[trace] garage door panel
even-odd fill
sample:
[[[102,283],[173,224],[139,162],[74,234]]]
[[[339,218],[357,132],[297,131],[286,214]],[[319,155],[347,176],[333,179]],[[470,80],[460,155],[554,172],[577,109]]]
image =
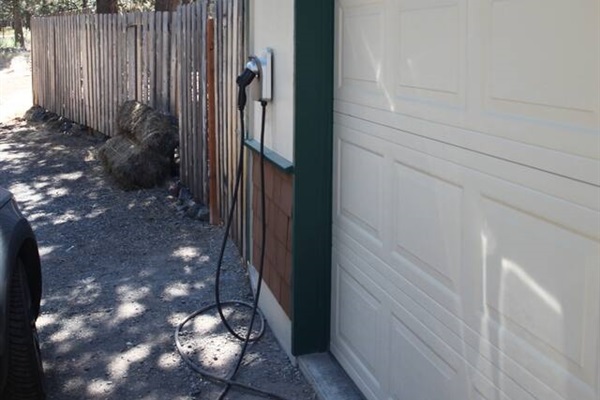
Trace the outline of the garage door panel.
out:
[[[586,320],[597,321],[599,294],[598,270],[600,249],[598,243],[557,225],[489,199],[484,199],[483,206],[485,224],[483,235],[484,246],[485,306],[498,321],[521,337],[530,337],[529,341],[534,345],[540,342],[546,343],[555,351],[579,365],[583,365],[584,353],[594,353],[596,347],[593,338],[599,335],[597,327],[586,333]],[[594,347],[583,350],[587,342]]]
[[[391,325],[391,370],[393,375],[390,379],[391,386],[390,391],[392,399],[397,400],[411,399],[416,400],[434,400],[442,397],[455,398],[466,398],[464,389],[465,375],[460,373],[462,361],[439,339],[423,328],[419,326],[414,318],[405,317],[404,320],[393,314]]]
[[[413,301],[403,291],[410,283],[406,281],[400,284],[397,276],[392,279],[381,270],[382,262],[361,245],[346,237],[344,241],[339,241],[334,249],[334,259],[337,267],[334,276],[334,302],[347,311],[349,319],[356,313],[368,308],[347,300],[349,292],[343,293],[343,286],[348,285],[355,289],[359,280],[362,286],[357,292],[364,291],[375,294],[376,302],[368,295],[366,302],[379,305],[370,309],[371,317],[363,320],[357,328],[369,338],[363,338],[365,345],[361,349],[359,335],[345,335],[339,319],[343,312],[334,305],[334,321],[332,333],[332,351],[351,375],[358,374],[356,379],[369,398],[406,398],[406,394],[415,392],[410,386],[418,376],[421,381],[427,374],[436,380],[427,384],[436,388],[443,388],[443,393],[461,393],[459,398],[463,399],[466,375],[465,364],[459,353],[462,349],[462,341],[432,315],[423,312],[424,303],[432,303],[431,299]],[[360,354],[370,348],[372,354],[377,353],[379,363],[374,366]],[[424,394],[436,393],[429,388],[416,398],[429,398]],[[365,296],[353,293],[360,303]],[[409,369],[413,372],[407,374],[403,372]],[[347,285],[345,276],[350,277]],[[454,330],[461,331],[457,325]]]
[[[370,394],[370,398],[383,398],[387,360],[387,341],[385,328],[387,309],[385,303],[384,294],[379,283],[381,279],[378,273],[367,265],[353,253],[349,254],[333,250],[335,266],[333,278],[332,335],[336,340],[332,343],[331,350],[364,392]]]
[[[502,374],[496,374],[492,377],[493,381],[486,378],[477,370],[472,370],[472,391],[474,399],[479,400],[509,400],[513,399],[526,400],[534,400],[533,396],[522,388],[514,384],[513,380]],[[551,396],[550,398],[546,398],[545,400],[555,400],[557,396]]]
[[[398,6],[398,23],[394,24],[394,36],[398,36],[399,42],[394,50],[396,59],[390,75],[396,78],[395,87],[395,95],[401,98],[439,102],[464,107],[464,82],[465,60],[466,32],[463,28],[466,16],[464,11],[465,1],[438,0],[426,1],[402,0]]]
[[[487,109],[519,114],[543,120],[553,120],[597,129],[598,95],[598,2],[579,0],[565,2],[561,0],[506,0],[487,2],[484,16],[487,57]],[[591,40],[596,42],[595,48],[587,45]],[[577,66],[577,73],[571,73],[573,64]],[[557,23],[562,27],[557,29]]]
[[[387,0],[363,5],[339,0],[336,21],[336,99],[394,114],[470,130],[520,144],[526,144],[595,160],[600,159],[600,100],[597,94],[600,86],[600,32],[599,3],[594,0],[577,0],[570,2],[559,0],[511,0],[476,2],[464,0],[392,1]],[[486,149],[491,155],[505,157],[505,153],[494,147]],[[522,159],[526,164],[537,167],[534,159]],[[436,130],[429,133],[436,139],[442,139]],[[545,162],[550,162],[552,155],[547,153]],[[395,128],[404,129],[403,124],[394,124]],[[569,176],[568,166],[561,174]],[[451,135],[450,142],[460,144]]]
[[[468,313],[470,309],[467,304],[454,303],[455,312],[451,312],[431,297],[433,290],[423,291],[389,267],[389,263],[384,262],[337,228],[335,233],[334,258],[347,257],[351,260],[348,264],[357,278],[362,271],[369,279],[369,283],[377,286],[383,294],[378,295],[384,304],[384,309],[388,308],[422,338],[426,338],[428,332],[443,341],[456,355],[460,355],[466,364],[472,367],[471,376],[477,372],[493,383],[494,388],[490,389],[497,399],[505,395],[512,399],[528,399],[523,393],[531,393],[531,398],[548,400],[559,399],[597,400],[598,392],[597,383],[589,382],[579,378],[583,373],[582,368],[571,368],[514,333],[491,319],[480,319],[477,325],[467,323],[459,317]],[[332,339],[332,350],[338,359],[345,357],[344,350],[339,348],[334,332]],[[416,329],[410,321],[416,320],[421,327]],[[385,327],[388,323],[385,318],[378,323]],[[590,351],[590,358],[598,357],[597,352]],[[340,297],[338,300],[343,307],[345,299]],[[454,397],[459,400],[467,397]],[[396,374],[392,379],[399,379]],[[369,398],[383,398],[374,396]],[[393,335],[390,340],[395,340]]]
[[[461,262],[463,192],[460,181],[462,171],[458,166],[416,151],[389,144],[364,132],[338,125],[335,155],[335,198],[334,223],[370,251],[389,265],[389,275],[399,274],[430,293],[440,304],[456,312],[458,279]],[[400,155],[403,163],[398,162]]]
[[[600,184],[600,162],[555,152],[548,158],[548,151],[530,146],[518,146],[500,139],[496,140],[474,132],[431,123],[386,112],[369,109],[348,103],[336,101],[335,106],[338,111],[334,115],[334,130],[336,137],[350,129],[369,138],[380,139],[379,148],[385,149],[388,143],[395,144],[458,165],[511,182],[596,210],[600,210],[600,193],[597,188]],[[494,148],[502,151],[502,158],[490,157],[485,154]],[[527,163],[539,164],[540,168],[528,168]],[[376,123],[369,119],[372,115],[383,123]],[[460,142],[460,146],[448,145],[453,140]],[[558,172],[569,170],[567,176]],[[444,138],[444,140],[429,140],[436,137]],[[402,131],[393,127],[397,125],[402,126]],[[575,176],[576,180],[563,178]],[[469,146],[473,147],[472,151],[467,150]],[[592,183],[587,185],[580,182]]]
[[[394,223],[394,250],[397,254],[412,256],[433,278],[438,280],[452,290],[456,288],[461,260],[462,214],[462,205],[463,195],[461,187],[438,176],[416,169],[412,166],[397,161],[394,165],[395,179],[392,213],[395,214]]]
[[[341,219],[348,223],[353,224],[357,234],[371,240],[381,246],[382,226],[383,187],[381,178],[384,170],[384,155],[371,145],[367,147],[359,142],[352,141],[348,138],[340,138],[337,144],[337,176],[338,194],[337,213]]]
[[[372,341],[372,337],[377,335],[380,325],[378,321],[382,306],[381,301],[373,287],[369,288],[362,285],[345,269],[340,265],[340,273],[338,278],[339,296],[349,302],[341,310],[338,321],[337,330],[341,340],[361,362],[373,381],[378,373],[377,366],[379,353],[376,349],[377,344]]]
[[[393,300],[400,303],[412,313],[432,321],[428,326],[437,324],[444,328],[443,334],[447,336],[451,332],[459,337],[463,328],[457,316],[463,315],[461,301],[458,295],[436,280],[431,279],[421,268],[414,265],[411,261],[396,255],[392,259],[388,258],[382,259],[351,236],[347,234],[345,228],[334,226],[334,252],[350,259],[353,265],[360,265],[360,271],[364,272],[382,291],[389,294]],[[459,350],[462,342],[456,341],[454,347]],[[448,336],[447,341],[455,339]],[[410,308],[406,302],[412,303]],[[404,300],[400,302],[400,298]]]
[[[340,0],[337,5],[337,43],[338,59],[335,65],[336,78],[337,86],[357,90],[364,93],[372,94],[381,94],[380,84],[382,77],[382,64],[384,48],[385,28],[383,1],[348,1]]]
[[[336,0],[336,59],[334,103],[334,189],[333,240],[334,278],[332,351],[370,399],[600,400],[600,95],[600,2],[596,0],[372,0]],[[377,327],[371,336],[359,330],[356,314]]]
[[[510,399],[563,400],[597,400],[599,394],[597,388],[578,379],[557,364],[551,362],[540,353],[528,347],[519,347],[518,342],[507,340],[502,351],[485,338],[470,330],[465,330],[466,360],[472,368],[471,375],[475,387],[483,393],[492,393],[499,398],[502,393]],[[524,356],[523,360],[516,361],[505,353],[508,349],[514,354],[517,350]],[[489,332],[494,331],[499,332],[503,329],[496,327],[489,327]]]

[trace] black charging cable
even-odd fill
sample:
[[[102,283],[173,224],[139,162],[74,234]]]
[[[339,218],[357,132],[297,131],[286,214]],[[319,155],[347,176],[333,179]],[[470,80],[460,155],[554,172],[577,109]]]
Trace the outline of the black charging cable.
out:
[[[244,110],[246,103],[246,88],[257,75],[247,67],[237,79],[238,88],[238,107],[240,118],[240,151],[233,194],[217,264],[215,278],[215,302],[190,314],[175,329],[175,342],[178,353],[190,368],[204,377],[214,382],[226,384],[218,399],[222,400],[232,387],[257,395],[272,399],[283,400],[288,400],[277,394],[259,389],[252,386],[235,381],[234,378],[240,368],[249,344],[260,339],[264,335],[266,322],[264,317],[258,308],[258,304],[261,292],[265,253],[266,237],[266,213],[264,177],[264,144],[265,122],[267,102],[261,101],[260,159],[261,201],[261,251],[259,265],[258,281],[254,300],[252,304],[238,300],[222,301],[220,297],[220,284],[222,265],[227,242],[237,203],[240,186],[244,170],[243,163],[243,152],[245,128]],[[216,308],[223,324],[234,337],[243,342],[242,348],[234,367],[224,378],[202,368],[187,355],[180,341],[180,332],[188,322],[214,308]],[[241,335],[234,330],[225,316],[222,308],[227,305],[245,307],[251,309],[251,318],[245,335]],[[255,335],[252,334],[257,314],[260,321],[260,327]]]

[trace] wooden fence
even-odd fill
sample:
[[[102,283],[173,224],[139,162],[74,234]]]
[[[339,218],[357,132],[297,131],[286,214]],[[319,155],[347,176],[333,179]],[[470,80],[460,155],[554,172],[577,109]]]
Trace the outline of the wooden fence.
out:
[[[237,162],[240,150],[236,78],[245,64],[245,0],[198,0],[194,3],[181,6],[174,13],[152,12],[95,15],[90,14],[32,18],[32,58],[34,103],[67,118],[110,136],[116,133],[116,115],[119,104],[132,98],[178,117],[180,142],[181,179],[197,199],[211,205],[211,222],[216,223],[225,219],[231,203]],[[244,206],[239,206],[233,228],[235,241],[241,243]]]
[[[207,22],[209,18],[207,1],[203,0],[179,7],[174,15],[177,52],[171,60],[176,66],[178,75],[177,85],[178,99],[177,107],[178,113],[180,140],[179,152],[180,156],[180,179],[190,190],[196,199],[208,204],[207,114],[207,76],[206,62],[207,42],[206,38]]]
[[[223,0],[215,3],[214,17],[215,35],[214,42],[216,78],[215,87],[216,148],[216,192],[217,202],[220,206],[219,212],[224,221],[230,207],[234,187],[237,163],[240,151],[245,151],[239,145],[240,126],[237,105],[237,88],[235,80],[242,70],[246,61],[245,22],[246,11],[245,6],[246,2],[238,0]],[[242,223],[246,211],[244,207],[247,202],[243,197],[244,190],[240,190],[241,195],[232,228],[232,235],[237,244],[243,243]],[[244,249],[240,248],[241,253],[245,254]],[[242,182],[246,181],[245,176]]]
[[[178,83],[177,64],[172,61],[177,60],[177,15],[172,13],[148,13],[67,15],[32,19],[32,62],[34,103],[65,117],[110,136],[116,132],[116,113],[119,105],[126,100],[135,99],[165,112],[177,115],[177,91]]]

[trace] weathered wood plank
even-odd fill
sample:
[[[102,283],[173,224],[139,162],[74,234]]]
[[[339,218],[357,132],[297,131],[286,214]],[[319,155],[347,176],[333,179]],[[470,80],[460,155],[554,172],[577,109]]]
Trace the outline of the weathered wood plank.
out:
[[[136,70],[136,44],[137,28],[134,14],[128,14],[127,17],[127,78],[127,99],[136,99],[136,84],[135,80]]]
[[[149,30],[148,59],[149,63],[148,74],[148,80],[149,102],[153,107],[156,107],[156,97],[155,93],[156,89],[156,75],[155,77],[156,69],[156,22],[155,13],[149,13]]]
[[[100,17],[100,46],[101,56],[99,72],[101,78],[99,83],[101,91],[100,104],[100,119],[101,117],[100,131],[105,134],[108,134],[107,129],[107,100],[108,96],[107,89],[107,54],[106,56],[107,42],[106,23],[107,15],[103,13]]]
[[[180,156],[181,168],[180,173],[182,181],[185,181],[187,172],[186,167],[186,138],[185,134],[186,130],[186,118],[187,116],[185,106],[185,79],[186,69],[184,60],[186,59],[187,53],[185,44],[186,22],[186,6],[181,6],[180,9],[178,39],[178,49],[180,56],[178,60],[178,111],[180,131]]]
[[[170,71],[170,63],[168,47],[169,41],[169,30],[168,26],[169,22],[169,13],[164,11],[161,15],[162,22],[161,29],[162,44],[161,55],[162,53],[161,62],[162,67],[161,74],[161,89],[160,93],[161,103],[161,107],[164,112],[169,112],[168,80],[168,78]]]
[[[200,188],[200,198],[207,203],[208,195],[208,184],[207,147],[207,118],[206,79],[206,64],[204,59],[206,52],[206,27],[208,15],[207,12],[207,3],[202,0],[200,7],[202,16],[200,20],[198,35],[199,39],[198,57],[199,77],[199,111],[200,109],[198,131],[200,135],[200,143],[201,151],[199,155],[200,159],[199,165],[201,177]]]
[[[142,13],[136,13],[135,17],[135,21],[137,29],[135,51],[136,49],[136,68],[134,81],[136,84],[136,98],[139,102],[143,100],[142,93],[142,69],[143,65],[142,60],[142,47],[143,43],[142,38],[143,33],[142,22]]]
[[[155,27],[154,66],[154,75],[153,79],[154,83],[154,105],[157,110],[163,110],[162,105],[161,88],[162,90],[162,72],[163,64],[162,60],[163,56],[162,49],[162,12],[157,12],[153,15],[155,23],[154,29]]]
[[[215,42],[214,27],[214,19],[207,20],[206,31],[206,87],[208,103],[206,108],[207,116],[207,153],[208,179],[208,191],[209,221],[213,225],[221,223],[217,191],[216,157],[217,153],[216,144],[216,129],[215,125],[216,121],[215,82],[215,69],[214,65],[215,61],[214,40]]]
[[[89,73],[90,79],[90,103],[88,106],[90,114],[91,127],[96,130],[96,120],[95,99],[97,87],[95,81],[96,77],[95,68],[96,58],[95,44],[96,26],[95,22],[96,16],[91,14],[89,17],[89,52],[90,58],[88,66]]]
[[[189,101],[190,107],[190,162],[188,166],[190,173],[189,185],[195,199],[197,200],[197,166],[196,164],[198,155],[196,122],[197,116],[196,87],[197,76],[196,59],[196,27],[198,18],[197,15],[197,3],[190,3],[190,10],[191,15],[190,24],[190,34],[188,38],[190,46],[190,97]]]

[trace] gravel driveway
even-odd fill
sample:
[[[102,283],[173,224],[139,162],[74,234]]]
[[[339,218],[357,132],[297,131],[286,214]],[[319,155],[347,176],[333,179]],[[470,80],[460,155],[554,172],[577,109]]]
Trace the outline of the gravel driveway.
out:
[[[111,184],[94,155],[102,140],[83,133],[69,135],[48,130],[42,126],[14,120],[0,125],[0,184],[13,192],[33,226],[39,241],[44,277],[42,313],[38,321],[50,399],[154,399],[159,400],[214,399],[220,389],[189,370],[174,349],[173,335],[176,324],[188,314],[213,301],[213,274],[223,229],[177,215],[175,200],[169,198],[166,188],[125,192]],[[314,394],[297,369],[291,365],[268,329],[265,338],[250,347],[238,380],[285,395],[291,399],[315,399]],[[191,324],[185,335],[186,347],[196,359],[206,361],[213,370],[223,372],[239,350],[239,345],[226,340],[216,316],[207,316]],[[224,275],[224,298],[250,299],[249,285],[235,248],[231,246],[227,251]],[[227,399],[253,399],[258,397],[232,391]]]

